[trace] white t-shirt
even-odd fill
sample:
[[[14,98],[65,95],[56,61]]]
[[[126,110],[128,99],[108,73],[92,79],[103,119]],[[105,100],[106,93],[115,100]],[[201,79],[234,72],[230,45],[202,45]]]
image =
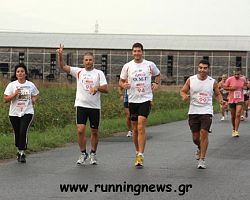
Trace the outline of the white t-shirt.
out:
[[[148,61],[144,59],[141,63],[135,63],[134,60],[131,61],[125,64],[122,69],[120,76],[120,78],[124,80],[128,80],[128,83],[132,86],[128,90],[128,101],[131,103],[142,103],[147,101],[151,101],[153,99],[153,95],[151,87],[151,80],[152,76],[155,76],[160,74],[159,70],[153,62],[149,61]]]
[[[94,69],[90,71],[86,71],[85,68],[74,67],[70,67],[70,74],[76,78],[77,82],[77,87],[75,103],[75,107],[79,106],[80,107],[93,108],[97,109],[101,109],[100,91],[99,93],[99,91],[94,95],[91,94],[90,91],[91,88],[97,86],[102,86],[107,84],[107,82],[104,73],[100,70]]]
[[[213,110],[212,99],[214,91],[213,90],[215,80],[209,76],[204,80],[199,80],[197,75],[194,75],[189,78],[190,80],[190,103],[189,110],[188,114],[212,114],[213,116]]]
[[[34,111],[31,98],[33,96],[35,96],[39,94],[39,92],[35,85],[31,82],[27,80],[22,84],[18,82],[18,80],[11,82],[7,85],[7,86],[4,92],[5,95],[12,95],[19,87],[21,90],[21,94],[16,96],[10,103],[9,116],[16,116],[21,117],[25,114],[34,114]]]

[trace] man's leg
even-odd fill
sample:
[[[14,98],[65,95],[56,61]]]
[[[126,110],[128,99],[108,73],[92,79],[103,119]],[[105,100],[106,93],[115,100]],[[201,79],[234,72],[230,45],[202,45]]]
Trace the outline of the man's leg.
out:
[[[96,153],[99,140],[99,136],[98,131],[100,119],[100,109],[90,109],[90,113],[89,118],[90,122],[91,142],[90,161],[90,164],[94,164],[93,165],[97,164]]]
[[[98,129],[95,129],[91,128],[91,150],[92,152],[96,152],[99,140],[99,138]]]
[[[195,152],[195,156],[198,161],[200,158],[200,132],[193,132],[192,135],[193,142],[196,146],[197,144],[197,151]]]
[[[233,129],[233,132],[235,130],[235,126],[236,114],[236,108],[230,108],[231,116],[231,121]]]
[[[140,153],[144,153],[144,151],[146,143],[146,138],[145,127],[147,120],[147,118],[143,116],[138,116],[138,139],[139,151]]]
[[[206,153],[208,146],[208,131],[204,129],[201,129],[200,134],[200,159],[203,159],[204,161],[206,154]]]
[[[128,131],[131,131],[131,122],[129,110],[128,108],[124,108],[125,115],[126,119],[126,123]]]
[[[132,123],[131,122],[129,108],[128,107],[124,107],[124,111],[126,119],[127,130],[128,132],[127,133],[127,137],[132,137],[133,136],[132,131],[132,124],[131,126]]]
[[[221,112],[222,118],[221,116],[221,121],[225,120],[226,114],[225,116],[225,112],[226,108],[222,105],[220,105]]]
[[[199,149],[200,147],[200,132],[193,132],[192,134],[192,138],[195,145],[196,144]]]
[[[233,130],[238,131],[239,126],[240,122],[240,120],[242,109],[242,105],[236,105],[235,114],[235,122],[234,126],[235,124],[235,129]]]
[[[88,159],[88,155],[86,151],[86,140],[85,131],[86,125],[82,124],[77,124],[77,137],[78,143],[81,153],[82,153],[77,161],[77,164],[82,165],[86,163],[84,162]]]
[[[98,129],[96,128],[91,128],[91,146],[90,157],[89,155],[90,159],[90,164],[95,165],[97,164],[96,153],[99,140],[99,138]]]
[[[139,152],[139,148],[138,137],[138,121],[132,121],[133,131],[133,141],[135,146],[136,152]]]
[[[86,125],[82,124],[77,124],[77,139],[79,147],[81,152],[86,150],[86,140],[85,131]]]

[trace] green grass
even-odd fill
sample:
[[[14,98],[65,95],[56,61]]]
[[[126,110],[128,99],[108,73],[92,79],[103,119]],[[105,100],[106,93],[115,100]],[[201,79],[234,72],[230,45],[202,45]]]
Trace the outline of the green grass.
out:
[[[29,153],[47,150],[53,148],[65,146],[67,143],[71,143],[76,142],[76,126],[72,123],[63,128],[50,128],[45,131],[36,131],[34,130],[29,132],[28,148],[27,152]],[[165,123],[173,121],[185,119],[186,117],[185,112],[186,112],[185,108],[180,110],[170,111],[165,111],[158,113],[151,113],[148,120],[148,125],[153,125]],[[100,137],[107,137],[113,134],[113,133],[126,131],[125,117],[110,119],[105,119],[101,121],[100,128]],[[16,151],[13,142],[13,135],[9,134],[0,134],[0,142],[1,148],[0,155],[0,159],[6,159],[15,157]],[[86,133],[89,137],[89,127]]]

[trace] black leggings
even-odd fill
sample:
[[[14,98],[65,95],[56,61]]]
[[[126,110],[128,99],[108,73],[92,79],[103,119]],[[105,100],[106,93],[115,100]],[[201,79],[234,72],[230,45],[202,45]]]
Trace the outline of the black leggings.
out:
[[[33,115],[31,114],[25,114],[25,115],[21,117],[13,116],[9,116],[10,121],[14,130],[15,138],[15,146],[20,150],[26,150],[27,148],[28,139],[27,138],[27,132],[30,125],[32,121],[33,117]]]

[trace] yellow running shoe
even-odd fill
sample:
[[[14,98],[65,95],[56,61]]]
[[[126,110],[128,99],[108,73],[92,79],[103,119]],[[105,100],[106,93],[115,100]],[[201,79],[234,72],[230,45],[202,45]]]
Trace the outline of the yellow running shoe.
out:
[[[236,137],[235,132],[235,130],[232,130],[232,137]]]
[[[233,137],[239,137],[239,133],[240,132],[236,131],[234,133],[235,136]]]
[[[144,158],[143,155],[140,154],[139,156],[137,153],[135,160],[135,166],[143,166],[143,162]]]

